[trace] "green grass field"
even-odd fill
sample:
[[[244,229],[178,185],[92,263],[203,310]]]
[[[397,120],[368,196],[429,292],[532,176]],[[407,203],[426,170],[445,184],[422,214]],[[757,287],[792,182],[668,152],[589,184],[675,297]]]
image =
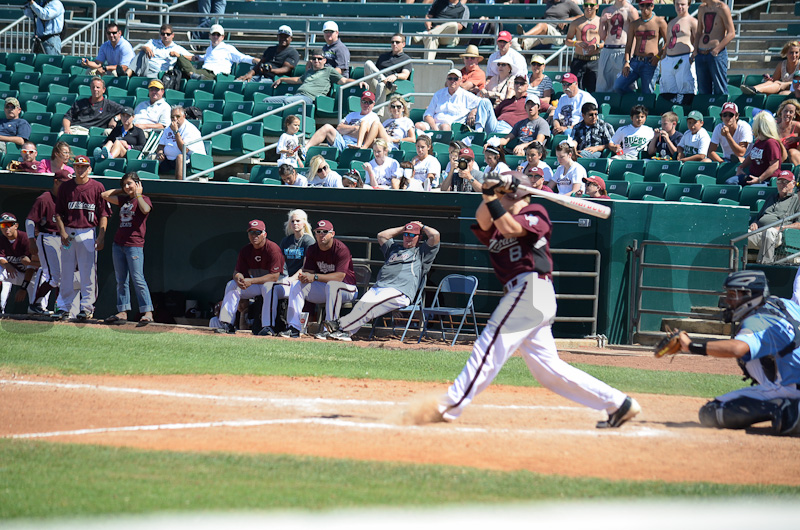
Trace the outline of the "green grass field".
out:
[[[533,500],[631,497],[644,498],[758,496],[763,498],[800,495],[800,488],[773,486],[728,486],[715,484],[613,481],[545,476],[527,472],[499,472],[443,466],[428,466],[282,456],[158,452],[0,439],[0,518],[41,517],[196,510],[273,509],[325,509],[380,506],[406,507],[523,502]],[[162,333],[56,325],[43,325],[0,320],[0,369],[21,374],[229,374],[307,376],[449,382],[460,371],[469,352],[393,350],[321,342],[269,340],[240,337]],[[584,370],[627,392],[669,394],[708,397],[741,387],[740,377],[628,369],[579,365]],[[521,359],[511,358],[496,383],[529,387],[535,384]]]

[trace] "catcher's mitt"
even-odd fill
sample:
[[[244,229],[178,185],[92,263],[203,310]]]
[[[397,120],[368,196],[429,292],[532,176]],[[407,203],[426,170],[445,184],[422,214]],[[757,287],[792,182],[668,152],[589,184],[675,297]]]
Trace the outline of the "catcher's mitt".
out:
[[[667,332],[667,335],[654,347],[654,354],[657,359],[668,355],[673,355],[681,351],[681,345],[679,337],[681,332],[676,329]]]

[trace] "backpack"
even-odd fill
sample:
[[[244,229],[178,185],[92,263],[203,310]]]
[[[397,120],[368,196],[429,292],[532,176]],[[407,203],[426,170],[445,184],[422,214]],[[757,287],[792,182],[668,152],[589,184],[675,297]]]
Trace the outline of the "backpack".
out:
[[[202,120],[202,111],[198,107],[194,106],[189,106],[184,108],[186,119],[193,120]]]
[[[468,41],[467,45],[486,46],[494,45],[495,41],[494,38],[495,28],[494,24],[486,21],[474,23],[473,22],[470,33],[474,36],[481,36],[485,35],[487,37],[481,38],[473,38]]]
[[[168,89],[179,90],[182,78],[182,75],[180,71],[173,68],[164,73],[161,80],[165,90]]]

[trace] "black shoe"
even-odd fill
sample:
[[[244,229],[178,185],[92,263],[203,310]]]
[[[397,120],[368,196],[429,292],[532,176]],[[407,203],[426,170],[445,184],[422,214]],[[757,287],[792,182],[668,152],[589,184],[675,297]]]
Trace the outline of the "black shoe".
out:
[[[235,328],[231,323],[221,322],[221,327],[216,329],[215,332],[218,333],[222,333],[233,334],[237,333]]]
[[[58,310],[51,316],[52,320],[56,321],[67,320],[69,317],[69,312],[65,310]]]
[[[44,309],[37,304],[30,304],[28,310],[28,314],[40,316],[45,316],[49,317],[53,315],[51,311]]]
[[[327,340],[330,335],[330,333],[326,330],[324,329],[318,333],[314,336],[316,340],[317,339],[322,340]]]
[[[277,335],[274,329],[270,326],[266,326],[261,329],[257,334],[259,336],[275,336]]]
[[[627,396],[622,405],[614,412],[610,414],[607,421],[597,423],[597,428],[615,428],[619,427],[626,422],[637,415],[641,411],[641,407],[636,400]]]
[[[325,328],[329,333],[333,333],[340,330],[340,326],[339,321],[338,319],[334,320],[326,321],[323,324]]]
[[[292,327],[289,327],[288,329],[284,331],[279,334],[280,337],[289,338],[299,338],[300,336],[300,331]]]
[[[76,319],[79,321],[85,321],[92,318],[94,313],[83,310],[82,310],[76,315]]]

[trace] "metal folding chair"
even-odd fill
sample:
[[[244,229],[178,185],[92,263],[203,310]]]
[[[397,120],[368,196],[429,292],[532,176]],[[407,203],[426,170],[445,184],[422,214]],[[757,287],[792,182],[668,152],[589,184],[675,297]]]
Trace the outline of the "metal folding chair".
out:
[[[418,341],[426,334],[432,318],[438,317],[443,338],[446,342],[446,331],[456,332],[450,346],[454,345],[464,325],[468,314],[472,315],[473,327],[476,337],[478,333],[476,317],[474,309],[474,298],[478,285],[478,279],[474,276],[468,276],[457,274],[450,274],[441,281],[434,296],[433,302],[429,308],[422,308],[423,318],[423,328]],[[443,306],[443,300],[453,297],[467,298],[464,306]],[[461,316],[459,324],[455,329],[453,318]],[[445,324],[444,317],[448,317],[450,328]]]

